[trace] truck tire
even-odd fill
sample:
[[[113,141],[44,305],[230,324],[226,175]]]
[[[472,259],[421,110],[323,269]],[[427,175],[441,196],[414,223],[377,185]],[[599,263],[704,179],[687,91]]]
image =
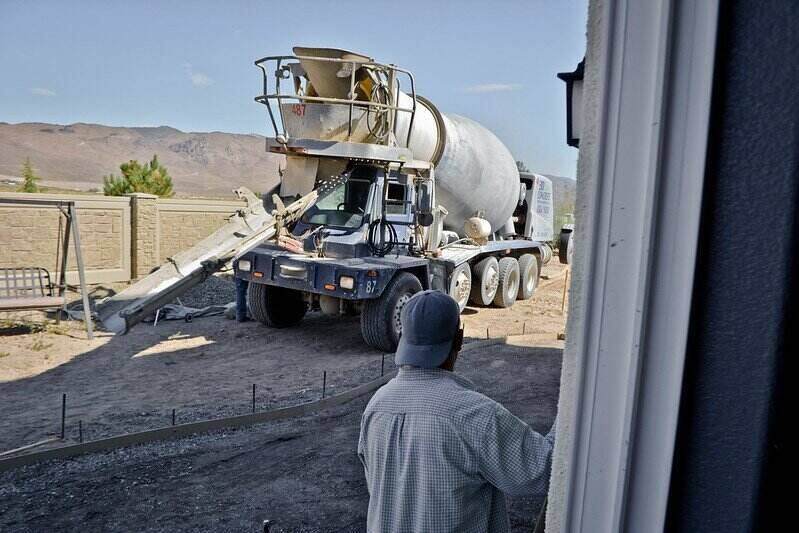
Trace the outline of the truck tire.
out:
[[[520,284],[517,298],[520,300],[525,300],[532,297],[537,287],[539,279],[539,267],[537,257],[533,254],[524,254],[518,259],[520,275]]]
[[[248,304],[251,316],[269,327],[280,328],[293,326],[300,322],[306,313],[307,306],[300,291],[285,288],[250,282],[247,295]]]
[[[464,263],[453,270],[450,280],[449,291],[449,295],[458,303],[461,313],[464,309],[469,299],[472,285],[472,275],[470,267],[468,263]]]
[[[399,272],[389,283],[380,297],[364,302],[361,314],[361,330],[364,341],[371,347],[386,352],[395,352],[401,333],[400,315],[403,306],[412,296],[422,290],[422,286],[418,278],[407,272]]]
[[[499,266],[496,257],[490,256],[483,259],[475,265],[473,269],[472,284],[470,300],[473,304],[480,306],[487,306],[491,304],[496,294],[499,280]]]
[[[499,260],[499,284],[493,302],[496,307],[506,308],[510,307],[515,303],[519,290],[519,263],[514,257],[505,257]]]

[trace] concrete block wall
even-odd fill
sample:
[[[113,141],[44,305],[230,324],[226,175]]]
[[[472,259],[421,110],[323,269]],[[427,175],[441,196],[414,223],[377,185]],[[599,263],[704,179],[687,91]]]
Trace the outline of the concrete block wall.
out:
[[[83,195],[4,193],[0,195],[0,267],[44,267],[54,275],[57,269],[57,258],[59,243],[59,220],[66,222],[58,208],[4,203],[4,198],[72,200],[76,202],[78,225],[82,242],[83,259],[86,266],[87,279],[92,283],[123,281],[129,280],[131,275],[130,255],[131,219],[129,199],[123,198]],[[78,282],[74,250],[74,241],[70,238],[70,251],[68,255],[67,281],[74,284]],[[62,233],[66,224],[62,224]]]
[[[57,207],[28,206],[20,204],[3,203],[3,199],[54,199],[76,201],[87,282],[91,284],[134,280],[143,277],[176,253],[192,246],[220,227],[236,210],[246,207],[242,201],[161,199],[153,195],[137,193],[122,197],[90,195],[0,193],[0,267],[42,266],[56,274],[59,211]],[[69,283],[77,283],[74,248],[69,253],[68,278]]]
[[[205,201],[174,199],[158,199],[157,204],[157,261],[159,265],[173,255],[192,246],[212,233],[226,222],[229,217],[237,210],[246,206],[245,202],[220,200],[212,203]]]

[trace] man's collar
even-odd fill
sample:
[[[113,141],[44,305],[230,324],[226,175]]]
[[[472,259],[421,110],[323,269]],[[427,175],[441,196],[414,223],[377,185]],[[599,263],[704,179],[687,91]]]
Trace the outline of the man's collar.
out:
[[[408,365],[401,365],[398,373],[398,377],[404,379],[417,380],[442,379],[451,379],[462,386],[471,390],[475,389],[474,384],[469,380],[457,374],[453,371],[446,370],[439,368],[425,368]]]

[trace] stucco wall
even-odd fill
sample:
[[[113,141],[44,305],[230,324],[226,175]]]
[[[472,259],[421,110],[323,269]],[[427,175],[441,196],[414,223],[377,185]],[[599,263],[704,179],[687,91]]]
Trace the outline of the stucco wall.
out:
[[[554,452],[546,521],[546,532],[555,533],[564,531],[564,518],[571,458],[568,454],[572,448],[576,411],[577,390],[581,376],[580,355],[575,346],[574,340],[584,316],[586,296],[583,289],[587,286],[584,282],[589,273],[584,254],[574,253],[570,291],[566,346],[563,357],[558,407],[557,439]],[[583,124],[581,134],[577,173],[578,183],[575,206],[575,229],[574,240],[577,251],[584,248],[586,240],[591,238],[590,215],[594,213],[592,192],[595,178],[591,172],[599,153],[597,142],[599,135],[599,105],[601,77],[600,65],[601,59],[603,22],[600,17],[604,10],[605,0],[590,0],[589,4],[583,98]]]

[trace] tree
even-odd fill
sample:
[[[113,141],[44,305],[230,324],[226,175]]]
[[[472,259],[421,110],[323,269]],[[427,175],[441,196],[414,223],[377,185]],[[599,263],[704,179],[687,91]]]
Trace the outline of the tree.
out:
[[[530,172],[530,169],[526,167],[525,163],[522,161],[517,160],[516,163],[517,168],[519,172]]]
[[[37,182],[41,179],[35,174],[29,158],[26,159],[22,166],[22,176],[24,181],[18,190],[21,192],[32,193],[41,192]]]
[[[108,196],[119,196],[131,193],[138,192],[153,194],[163,197],[170,197],[174,195],[172,180],[166,168],[162,166],[154,154],[151,161],[142,165],[137,160],[131,160],[120,165],[122,176],[109,175],[103,178],[103,193]]]

